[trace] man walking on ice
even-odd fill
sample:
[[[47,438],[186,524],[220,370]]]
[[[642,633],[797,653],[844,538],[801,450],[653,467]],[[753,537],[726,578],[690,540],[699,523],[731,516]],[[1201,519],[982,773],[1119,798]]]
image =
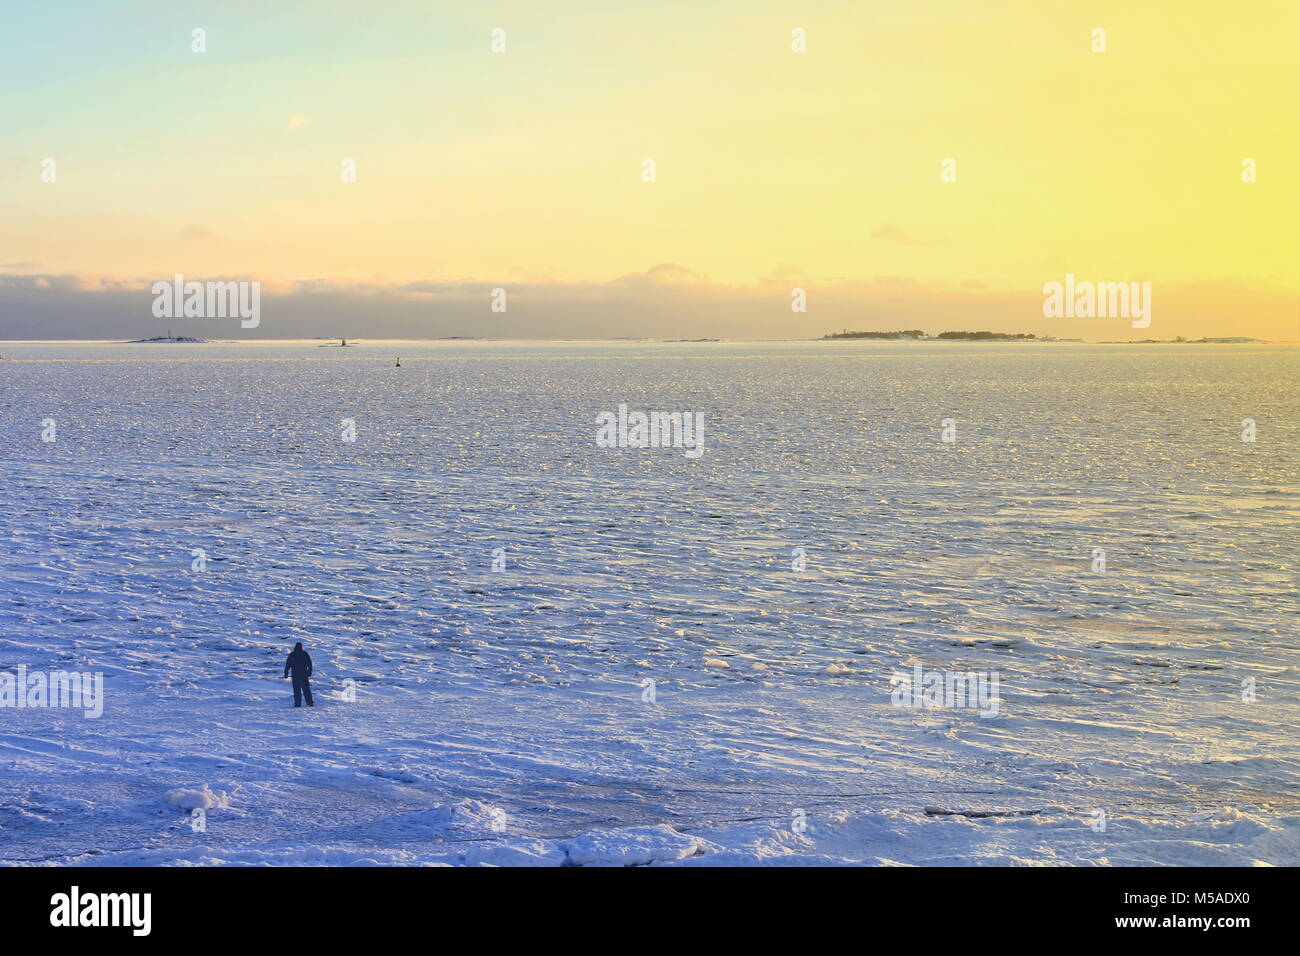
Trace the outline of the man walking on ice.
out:
[[[302,642],[297,642],[293,651],[287,657],[284,673],[285,678],[289,677],[292,671],[292,683],[295,707],[300,707],[304,694],[308,707],[314,706],[309,680],[312,673],[312,663],[309,655],[303,648]]]

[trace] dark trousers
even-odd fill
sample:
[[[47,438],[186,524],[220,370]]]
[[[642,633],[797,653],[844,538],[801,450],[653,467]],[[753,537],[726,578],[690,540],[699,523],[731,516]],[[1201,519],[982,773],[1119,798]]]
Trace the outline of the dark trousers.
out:
[[[308,678],[305,676],[300,677],[295,674],[292,678],[292,682],[295,708],[301,706],[303,696],[305,696],[307,705],[314,706],[313,700]]]

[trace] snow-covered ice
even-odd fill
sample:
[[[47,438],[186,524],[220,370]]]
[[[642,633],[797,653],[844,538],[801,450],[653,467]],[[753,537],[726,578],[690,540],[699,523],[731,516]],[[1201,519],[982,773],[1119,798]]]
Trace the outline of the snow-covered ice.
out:
[[[332,351],[310,343],[237,343],[162,349],[145,344],[5,343],[0,350],[0,670],[102,672],[106,690],[102,717],[62,708],[0,708],[0,863],[605,865],[818,864],[1283,864],[1300,862],[1297,525],[1300,514],[1300,349],[1283,347],[889,343],[366,343]],[[705,454],[596,447],[596,415],[619,407],[704,413]],[[894,706],[890,678],[914,668],[999,675],[999,712]],[[312,653],[317,707],[294,710],[282,663],[296,640]],[[939,441],[942,418],[957,422],[956,445]],[[1257,441],[1240,440],[1244,418],[1257,422]]]

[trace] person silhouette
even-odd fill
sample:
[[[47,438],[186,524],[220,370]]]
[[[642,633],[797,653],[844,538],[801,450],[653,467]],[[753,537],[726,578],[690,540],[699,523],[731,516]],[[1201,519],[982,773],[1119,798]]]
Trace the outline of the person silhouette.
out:
[[[289,678],[292,671],[292,683],[295,707],[300,707],[304,696],[309,707],[314,706],[313,699],[309,683],[309,679],[312,674],[312,664],[310,656],[303,648],[302,642],[297,642],[294,649],[287,657],[284,672],[284,678]]]

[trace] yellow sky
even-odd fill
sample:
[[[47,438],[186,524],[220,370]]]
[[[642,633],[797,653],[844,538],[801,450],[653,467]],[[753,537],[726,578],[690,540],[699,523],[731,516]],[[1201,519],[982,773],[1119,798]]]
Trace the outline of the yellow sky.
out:
[[[74,76],[46,74],[31,52],[33,77],[0,100],[15,130],[0,154],[0,264],[13,271],[159,276],[248,274],[280,279],[601,282],[674,262],[714,286],[856,284],[897,277],[927,288],[1022,294],[1071,272],[1084,279],[1151,281],[1167,302],[1191,296],[1230,333],[1295,338],[1300,306],[1300,62],[1300,4],[1267,3],[1233,9],[1207,3],[725,3],[703,11],[686,2],[628,10],[582,2],[547,11],[455,3],[441,14],[407,3],[375,16],[349,5],[301,7],[307,22],[246,7],[208,25],[207,53],[191,54],[189,15],[128,18],[114,34],[87,29]],[[60,39],[37,20],[26,33],[28,50]],[[490,29],[506,29],[507,52],[490,53]],[[58,181],[41,183],[39,161],[56,158]],[[1268,301],[1240,316],[1243,289]],[[341,182],[340,162],[356,159],[357,183]],[[793,28],[807,30],[807,53],[791,51]],[[1256,160],[1258,182],[1241,181],[1244,158]],[[941,161],[955,159],[956,183],[941,181]],[[642,159],[655,159],[656,182],[642,181]],[[1091,51],[1096,27],[1106,30],[1106,53]]]

